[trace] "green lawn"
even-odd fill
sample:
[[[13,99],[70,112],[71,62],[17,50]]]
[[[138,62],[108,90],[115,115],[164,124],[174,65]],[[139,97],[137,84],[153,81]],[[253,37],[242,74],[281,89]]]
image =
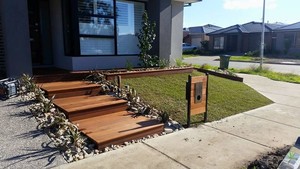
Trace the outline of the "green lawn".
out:
[[[186,58],[195,57],[199,57],[201,55],[188,54],[182,54],[182,58]]]
[[[260,58],[256,57],[244,56],[231,56],[230,59],[230,61],[259,61]]]
[[[229,69],[232,71],[236,73],[240,73],[253,74],[263,76],[269,78],[273,80],[281,81],[293,83],[299,83],[300,85],[300,75],[289,73],[284,73],[274,72],[267,68],[260,69],[259,67],[250,67],[246,69]]]
[[[188,74],[177,74],[175,75],[169,75],[153,77],[147,77],[127,79],[122,79],[123,85],[128,85],[136,89],[139,96],[147,103],[161,110],[168,112],[172,118],[182,124],[186,124],[186,110],[185,89],[185,85],[187,80]],[[253,89],[242,83],[229,80],[213,76],[210,76],[209,85],[208,112],[208,121],[214,121],[236,114],[253,109],[272,103],[271,101],[255,91]],[[192,118],[192,123],[197,123],[203,119],[202,115],[197,115]],[[204,74],[197,72],[193,72],[192,76]]]

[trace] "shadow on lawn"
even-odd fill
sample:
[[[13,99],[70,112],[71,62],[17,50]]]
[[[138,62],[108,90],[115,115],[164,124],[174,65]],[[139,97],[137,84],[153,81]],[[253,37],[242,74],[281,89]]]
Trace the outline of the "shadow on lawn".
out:
[[[14,165],[25,160],[29,161],[27,162],[33,161],[37,161],[43,159],[47,159],[48,163],[44,166],[40,166],[42,167],[46,167],[52,164],[56,158],[57,155],[60,155],[60,153],[58,149],[55,146],[49,145],[53,142],[51,141],[47,143],[45,142],[41,144],[41,149],[36,148],[38,149],[27,148],[23,149],[25,151],[29,153],[26,153],[18,155],[6,159],[0,160],[3,161],[11,161],[14,163],[11,163],[7,166],[4,168],[9,168]]]

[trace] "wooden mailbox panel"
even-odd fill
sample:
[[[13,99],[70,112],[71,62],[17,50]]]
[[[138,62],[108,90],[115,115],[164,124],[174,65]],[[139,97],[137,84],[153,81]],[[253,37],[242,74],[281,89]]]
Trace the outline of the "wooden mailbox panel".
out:
[[[206,104],[207,98],[206,100],[207,95],[206,91],[207,87],[207,76],[197,76],[195,77],[191,77],[190,89],[190,100],[189,104],[191,116],[192,115],[204,113],[207,111],[206,108]],[[200,82],[201,84],[202,82],[202,95],[201,102],[197,103],[195,103],[195,95],[194,97],[195,91],[195,84]]]

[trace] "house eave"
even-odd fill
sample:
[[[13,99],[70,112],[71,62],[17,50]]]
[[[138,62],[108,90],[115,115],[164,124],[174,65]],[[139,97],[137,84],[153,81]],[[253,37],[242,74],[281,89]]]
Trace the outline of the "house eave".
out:
[[[201,2],[203,0],[174,0],[179,2],[190,3]]]

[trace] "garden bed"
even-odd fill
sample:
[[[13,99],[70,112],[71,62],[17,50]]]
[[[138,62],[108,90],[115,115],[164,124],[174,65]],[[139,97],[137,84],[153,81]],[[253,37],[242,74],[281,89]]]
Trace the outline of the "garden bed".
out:
[[[128,78],[133,78],[151,76],[167,75],[171,74],[188,73],[192,73],[194,69],[193,67],[188,67],[184,68],[177,68],[159,69],[146,69],[148,70],[142,69],[138,69],[131,71],[120,71],[104,73],[106,76],[107,80],[112,80],[117,76],[123,76],[121,77],[125,79]]]
[[[243,82],[243,78],[236,76],[229,75],[225,74],[210,70],[199,68],[195,69],[200,72],[207,73],[211,75],[212,75],[228,79],[236,81]]]

